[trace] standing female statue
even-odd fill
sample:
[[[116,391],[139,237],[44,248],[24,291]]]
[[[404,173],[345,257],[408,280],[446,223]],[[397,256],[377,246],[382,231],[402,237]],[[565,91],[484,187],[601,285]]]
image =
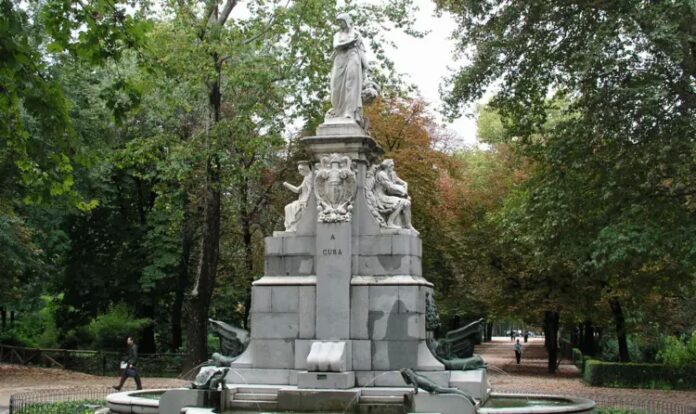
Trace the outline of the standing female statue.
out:
[[[336,17],[340,30],[335,33],[333,43],[333,65],[331,75],[331,97],[332,107],[327,114],[326,118],[347,118],[353,120],[363,126],[362,103],[361,95],[366,76],[366,72],[368,67],[363,43],[360,34],[353,28],[350,16],[346,13],[341,13]]]

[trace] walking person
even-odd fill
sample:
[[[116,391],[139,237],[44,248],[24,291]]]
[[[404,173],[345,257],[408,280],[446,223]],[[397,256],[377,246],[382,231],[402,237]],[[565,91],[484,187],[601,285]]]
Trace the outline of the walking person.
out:
[[[119,386],[113,386],[114,390],[120,391],[128,377],[133,377],[136,384],[137,390],[141,390],[142,386],[141,381],[137,367],[138,361],[138,353],[137,346],[132,337],[127,337],[128,352],[128,356],[125,361],[125,366],[120,367],[123,369],[121,376]]]
[[[522,346],[519,339],[518,338],[514,346],[515,355],[517,364],[520,364],[522,353]]]

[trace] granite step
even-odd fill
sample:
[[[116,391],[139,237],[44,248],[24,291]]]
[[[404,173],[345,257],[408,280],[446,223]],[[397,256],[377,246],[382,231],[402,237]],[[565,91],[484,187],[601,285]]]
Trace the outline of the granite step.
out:
[[[272,394],[277,395],[279,391],[279,388],[258,386],[260,387],[248,386],[237,386],[236,389],[236,393],[253,393]]]
[[[278,397],[277,392],[276,394],[255,392],[246,392],[242,393],[238,392],[233,395],[233,401],[258,401],[256,400],[265,401],[277,401]]]
[[[401,405],[405,402],[402,394],[401,396],[375,395],[369,396],[361,395],[359,399],[359,404],[371,404],[369,405],[378,404],[394,404]]]
[[[278,409],[278,404],[276,401],[252,400],[233,400],[228,403],[228,408],[236,409],[240,409],[262,411],[274,411]]]

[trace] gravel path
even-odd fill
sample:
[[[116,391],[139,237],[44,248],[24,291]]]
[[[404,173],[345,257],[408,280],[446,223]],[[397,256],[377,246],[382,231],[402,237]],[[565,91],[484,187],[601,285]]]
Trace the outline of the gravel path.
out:
[[[49,368],[28,367],[19,365],[0,364],[0,414],[6,412],[9,408],[9,400],[11,395],[21,393],[50,389],[65,389],[69,388],[92,389],[103,389],[118,384],[118,378],[116,373],[110,377],[103,377],[59,369]],[[191,382],[172,378],[154,378],[142,377],[143,388],[172,388],[186,385]],[[128,379],[123,389],[136,389],[133,379]]]
[[[656,405],[674,403],[689,407],[688,413],[696,413],[696,391],[675,391],[617,388],[590,387],[581,382],[581,371],[569,361],[563,359],[557,374],[548,374],[546,362],[547,354],[543,345],[543,339],[531,338],[529,343],[523,344],[524,348],[521,364],[517,366],[514,355],[513,344],[509,338],[495,338],[491,342],[476,346],[475,352],[481,355],[488,364],[489,378],[493,391],[504,392],[513,392],[557,394],[572,395],[607,402],[615,401],[619,403]]]

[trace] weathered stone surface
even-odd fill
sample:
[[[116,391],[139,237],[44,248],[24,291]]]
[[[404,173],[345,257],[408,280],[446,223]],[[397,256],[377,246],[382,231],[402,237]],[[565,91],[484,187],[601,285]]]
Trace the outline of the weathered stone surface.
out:
[[[388,341],[372,341],[372,366],[374,370],[396,370],[402,368],[414,367],[417,366],[417,354],[419,341]]]
[[[425,339],[425,318],[423,314],[409,313],[386,313],[378,311],[372,311],[369,315],[370,339],[377,340],[412,340]]]
[[[271,288],[263,286],[252,286],[252,296],[251,313],[260,312],[271,312]]]
[[[392,235],[376,235],[374,236],[359,236],[359,255],[388,255],[392,253]]]
[[[299,286],[275,286],[271,288],[271,311],[275,313],[294,312],[299,312]]]
[[[425,340],[421,340],[418,345],[418,351],[416,369],[420,371],[441,371],[445,369],[444,365],[434,357],[427,344]]]
[[[299,335],[299,320],[298,313],[255,313],[251,315],[251,339],[268,339],[297,338]]]
[[[351,286],[351,318],[350,322],[351,326],[351,330],[350,337],[354,339],[369,339],[368,324],[369,302],[369,287],[365,286]]]
[[[459,389],[477,399],[483,399],[487,394],[487,385],[488,383],[486,369],[482,368],[481,369],[462,371],[451,371],[450,386]]]
[[[169,390],[162,395],[159,401],[159,413],[179,413],[183,407],[192,406],[203,406],[206,392],[205,390],[178,389],[173,390]]]
[[[398,312],[399,307],[398,304],[398,286],[369,286],[369,311],[377,311],[387,313]]]
[[[271,276],[288,276],[311,275],[313,274],[314,266],[314,260],[313,256],[297,255],[295,256],[267,256],[265,259],[265,274]]]
[[[367,371],[372,370],[371,345],[371,341],[367,340],[352,340],[352,361],[353,369],[357,371]]]
[[[294,368],[298,370],[307,370],[307,357],[310,351],[311,345],[315,340],[299,339],[295,341],[295,363]]]
[[[237,368],[229,371],[226,380],[228,384],[256,384],[281,385],[296,384],[296,377],[294,370],[286,369],[270,369],[248,368]],[[295,380],[293,383],[293,375]]]
[[[267,237],[264,239],[265,245],[265,255],[269,256],[270,255],[283,255],[283,238],[279,237]]]
[[[278,393],[278,408],[282,411],[293,411],[300,412],[304,411],[325,412],[350,412],[354,406],[358,403],[359,390],[333,391],[324,391],[320,392],[304,390],[286,389],[281,389]]]
[[[314,338],[315,334],[316,319],[315,315],[316,315],[316,286],[299,286],[299,321],[300,325],[299,334],[299,338]]]
[[[420,286],[398,286],[399,310],[400,313],[425,313],[425,288]]]
[[[306,372],[299,372],[297,384],[299,388],[320,389],[347,389],[355,387],[355,372]]]
[[[283,237],[283,254],[288,256],[295,255],[313,255],[315,251],[315,237],[309,236],[297,236],[293,237]]]
[[[289,369],[294,367],[294,339],[252,339],[250,346],[253,346],[254,368]],[[263,381],[258,384],[263,384]]]
[[[349,339],[350,333],[350,288],[351,272],[350,268],[351,258],[351,223],[317,223],[317,302],[316,335],[317,339],[328,340]]]
[[[426,392],[420,392],[414,396],[414,405],[413,412],[418,413],[430,413],[453,414],[475,414],[476,410],[469,400],[463,396],[456,394],[430,394]]]

